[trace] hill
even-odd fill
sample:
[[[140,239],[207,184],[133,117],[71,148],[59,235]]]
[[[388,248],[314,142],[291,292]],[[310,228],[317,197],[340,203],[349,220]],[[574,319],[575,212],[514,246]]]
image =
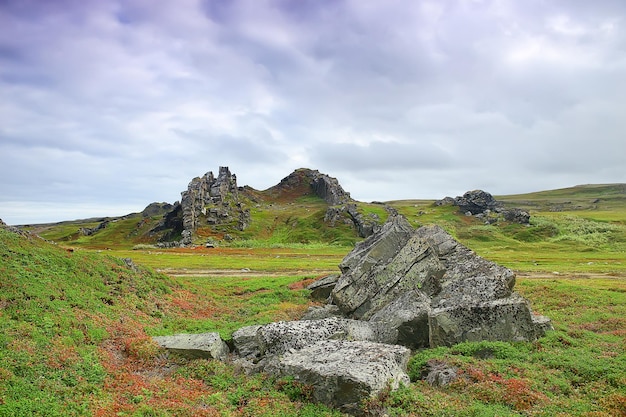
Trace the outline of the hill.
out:
[[[248,186],[239,187],[227,167],[221,167],[217,177],[210,172],[191,181],[180,202],[170,205],[153,203],[142,212],[116,218],[101,218],[24,227],[48,239],[70,247],[123,250],[186,245],[230,248],[291,246],[298,245],[333,245],[349,247],[369,234],[385,221],[390,211],[402,213],[413,226],[437,224],[480,254],[515,269],[526,270],[545,270],[612,271],[626,268],[619,258],[626,245],[626,184],[588,185],[525,194],[496,196],[497,203],[507,208],[518,208],[530,212],[530,224],[521,224],[492,217],[467,216],[454,206],[435,204],[435,200],[409,200],[366,203],[353,200],[334,178],[310,169],[298,169],[271,188],[260,191]]]

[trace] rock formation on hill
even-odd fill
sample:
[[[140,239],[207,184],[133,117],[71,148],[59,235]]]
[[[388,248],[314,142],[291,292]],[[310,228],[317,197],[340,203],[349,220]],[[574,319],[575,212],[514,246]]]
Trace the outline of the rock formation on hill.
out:
[[[290,202],[307,195],[316,196],[324,200],[329,205],[323,221],[332,226],[342,222],[354,227],[361,237],[368,237],[378,228],[380,219],[374,214],[365,215],[359,212],[358,207],[336,179],[318,171],[304,168],[298,169],[280,181],[280,183],[264,191],[258,191],[248,186],[238,187],[236,177],[227,167],[220,167],[217,178],[211,172],[191,180],[186,191],[181,193],[181,201],[176,203],[165,213],[161,222],[150,231],[151,235],[160,235],[161,246],[184,245],[191,244],[193,236],[200,227],[208,227],[226,232],[229,227],[241,231],[247,228],[251,220],[250,211],[246,204],[258,204],[264,201],[281,203]],[[163,210],[163,204],[153,203],[144,210],[143,215],[147,216],[158,210]],[[183,237],[180,241],[170,242]]]
[[[485,223],[492,223],[496,222],[501,218],[507,221],[523,224],[528,224],[530,219],[530,215],[527,211],[517,208],[506,209],[502,203],[497,201],[490,193],[482,190],[467,191],[463,196],[458,196],[454,198],[447,197],[434,203],[437,205],[451,205],[458,206],[460,211],[468,215],[472,215],[485,220]]]
[[[552,328],[549,318],[532,314],[528,301],[513,291],[515,276],[512,271],[480,257],[454,239],[439,226],[428,226],[415,229],[400,215],[392,215],[382,228],[354,248],[340,264],[341,275],[324,279],[314,285],[316,296],[328,295],[328,305],[311,309],[302,320],[243,327],[232,334],[235,359],[250,372],[264,372],[280,376],[289,376],[312,386],[314,399],[349,412],[356,410],[362,399],[377,395],[388,387],[395,389],[402,383],[409,383],[406,368],[411,349],[453,345],[465,341],[533,341]],[[216,334],[199,338],[181,334],[168,341],[174,349],[180,349],[181,343],[193,340],[196,345],[187,347],[191,354],[202,354],[217,358],[224,356],[224,345]]]
[[[331,177],[318,171],[305,168],[300,168],[281,180],[280,183],[266,190],[266,193],[275,199],[280,200],[287,198],[292,195],[303,195],[312,193],[325,201],[330,205],[338,205],[345,204],[352,201],[350,194],[343,189],[336,178]]]
[[[220,167],[218,176],[214,177],[213,172],[208,172],[202,177],[196,177],[189,183],[188,189],[181,194],[181,202],[183,221],[183,229],[193,233],[201,224],[213,225],[235,221],[239,230],[245,229],[249,221],[249,210],[243,208],[239,200],[236,176],[226,167]]]
[[[245,208],[239,197],[239,189],[237,185],[236,175],[230,173],[229,167],[220,167],[218,177],[214,176],[213,172],[209,171],[204,176],[193,178],[189,184],[187,190],[181,193],[181,201],[174,204],[169,212],[165,214],[160,224],[150,232],[155,233],[165,230],[170,231],[162,239],[166,241],[180,234],[182,237],[181,244],[192,244],[192,236],[199,227],[206,226],[212,226],[229,225],[239,230],[244,230],[250,224],[250,209]]]

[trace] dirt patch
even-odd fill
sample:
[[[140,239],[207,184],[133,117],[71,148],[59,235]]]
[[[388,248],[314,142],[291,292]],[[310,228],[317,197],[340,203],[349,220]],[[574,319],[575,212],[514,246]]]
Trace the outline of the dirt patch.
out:
[[[324,276],[335,272],[335,270],[305,270],[307,271],[299,270],[265,271],[258,271],[247,269],[184,269],[164,268],[157,271],[173,277],[200,277],[204,276],[209,277],[251,277],[249,278],[261,277],[301,276],[306,275]]]
[[[516,276],[520,278],[531,279],[621,279],[626,279],[626,273],[575,273],[577,272],[570,273],[548,272],[524,272],[516,271]]]

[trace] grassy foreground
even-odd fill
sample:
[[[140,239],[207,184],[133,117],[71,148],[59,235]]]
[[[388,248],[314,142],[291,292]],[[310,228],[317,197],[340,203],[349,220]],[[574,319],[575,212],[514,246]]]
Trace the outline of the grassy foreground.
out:
[[[171,278],[140,266],[129,266],[119,258],[84,250],[71,252],[36,238],[20,236],[0,229],[0,416],[253,416],[262,415],[310,416],[339,415],[336,411],[308,402],[309,390],[293,381],[274,379],[259,375],[248,377],[231,365],[205,360],[187,361],[167,356],[153,344],[148,336],[181,332],[218,331],[227,339],[235,328],[252,323],[296,319],[310,304],[304,285],[318,275],[306,273],[308,257],[296,254],[289,260],[292,268],[302,268],[302,273],[245,276],[186,274]],[[534,310],[552,317],[556,330],[534,343],[478,343],[416,352],[410,364],[412,385],[363,403],[363,412],[404,416],[441,415],[476,416],[538,415],[542,416],[569,415],[617,416],[626,414],[626,281],[622,278],[574,278],[562,275],[549,278],[520,278],[516,288],[533,302]],[[434,358],[457,366],[464,378],[446,388],[434,388],[419,379],[423,364]],[[339,261],[341,257],[332,246],[327,256]]]
[[[278,380],[261,375],[245,376],[238,367],[214,361],[188,361],[167,355],[152,342],[149,336],[188,332],[218,331],[226,339],[240,326],[298,318],[311,304],[305,286],[312,280],[330,272],[338,272],[337,265],[351,248],[347,229],[333,234],[326,229],[327,241],[312,234],[316,226],[311,216],[318,218],[317,202],[306,201],[304,206],[273,206],[271,215],[258,210],[258,232],[229,247],[157,250],[148,246],[132,251],[142,240],[125,239],[136,232],[137,218],[122,220],[92,236],[77,236],[75,223],[49,228],[42,235],[74,249],[67,249],[32,236],[22,236],[0,228],[0,416],[332,416],[340,413],[310,402],[310,389],[290,379]],[[412,384],[363,403],[363,412],[370,415],[415,416],[626,416],[626,203],[623,191],[601,186],[501,198],[509,205],[531,209],[531,226],[502,223],[492,225],[458,214],[453,207],[435,207],[431,201],[403,201],[389,203],[416,225],[437,223],[480,255],[518,271],[517,290],[531,301],[535,312],[551,317],[556,329],[534,343],[482,342],[414,352],[409,368]],[[419,378],[426,363],[434,359],[457,367],[462,378],[446,388],[434,388]],[[379,205],[363,205],[363,210],[375,210],[385,220]],[[292,233],[304,224],[308,234]]]

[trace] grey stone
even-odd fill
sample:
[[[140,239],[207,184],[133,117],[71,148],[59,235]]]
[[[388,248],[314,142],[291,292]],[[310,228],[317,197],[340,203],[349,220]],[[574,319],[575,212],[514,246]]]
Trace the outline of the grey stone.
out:
[[[394,343],[397,339],[397,332],[382,323],[359,321],[336,317],[318,320],[282,321],[261,326],[256,333],[260,355],[277,355],[294,350],[301,349],[321,340],[348,340],[371,341],[383,343]]]
[[[360,242],[356,246],[344,259],[339,266],[342,273],[331,295],[334,304],[338,305],[343,313],[358,319],[370,309],[371,300],[378,292],[383,285],[389,285],[389,282],[382,283],[377,280],[378,276],[405,245],[411,237],[414,230],[402,216],[394,216],[384,224],[379,232]]]
[[[466,304],[441,308],[436,308],[431,311],[429,316],[430,342],[431,347],[440,346],[449,346],[466,341],[479,341],[483,340],[496,341],[528,341],[536,339],[537,331],[527,300],[514,292],[511,296],[501,299],[471,304]]]
[[[331,304],[327,304],[322,306],[311,306],[300,320],[319,320],[334,317],[342,317],[342,313],[337,306]]]
[[[235,350],[241,357],[248,358],[254,358],[259,356],[261,352],[259,342],[257,336],[257,332],[262,325],[254,325],[240,328],[232,334],[232,338]]]
[[[445,362],[438,360],[432,359],[427,362],[426,376],[424,378],[429,385],[439,387],[444,387],[455,381],[459,378],[458,368],[450,365]]]
[[[317,342],[300,350],[285,353],[274,366],[273,373],[283,376],[290,376],[303,383],[313,386],[313,397],[316,401],[348,411],[356,410],[363,399],[373,397],[388,387],[395,390],[402,384],[408,385],[410,381],[406,372],[406,367],[410,354],[410,350],[401,346],[359,341],[347,341],[327,340]]]
[[[417,349],[429,347],[429,325],[430,299],[425,295],[418,291],[409,291],[395,299],[373,315],[369,320],[373,322],[382,322],[388,325],[390,329],[396,329],[398,334],[396,343],[413,349]]]
[[[462,212],[469,212],[474,215],[482,213],[486,210],[494,210],[501,205],[495,200],[491,194],[482,190],[467,191],[462,197],[455,197],[455,205],[457,205]]]
[[[502,211],[502,216],[503,214],[505,220],[511,222],[522,224],[529,224],[530,220],[530,214],[525,210],[517,208],[513,208],[511,209],[507,209]]]
[[[315,300],[325,300],[329,297],[332,290],[335,286],[338,280],[339,276],[335,274],[333,274],[320,279],[312,283],[307,287],[311,292],[310,296]]]
[[[225,359],[229,352],[229,348],[222,340],[218,333],[203,333],[201,334],[177,334],[169,336],[161,336],[153,337],[153,340],[160,346],[169,350],[190,358],[204,358]]]
[[[552,324],[550,319],[546,316],[540,315],[532,315],[532,321],[536,332],[535,336],[538,338],[543,337],[547,331],[551,331],[555,329]]]

